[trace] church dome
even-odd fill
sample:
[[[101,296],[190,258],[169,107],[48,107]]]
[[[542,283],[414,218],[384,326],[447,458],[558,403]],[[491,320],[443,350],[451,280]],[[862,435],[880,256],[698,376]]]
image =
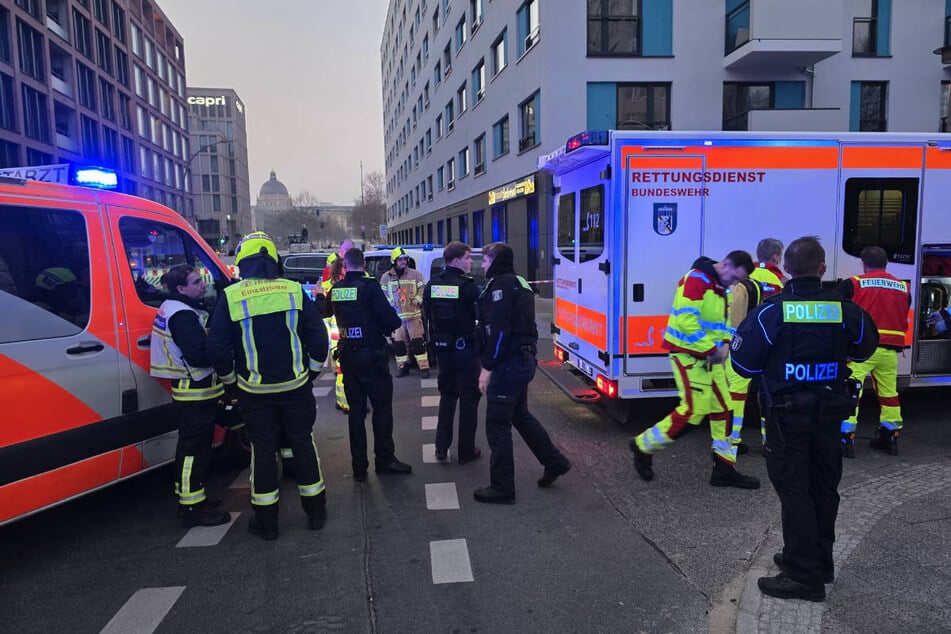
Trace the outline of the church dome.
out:
[[[270,178],[260,188],[259,196],[277,196],[288,197],[289,195],[286,186],[276,178],[276,173],[273,169],[270,173]]]

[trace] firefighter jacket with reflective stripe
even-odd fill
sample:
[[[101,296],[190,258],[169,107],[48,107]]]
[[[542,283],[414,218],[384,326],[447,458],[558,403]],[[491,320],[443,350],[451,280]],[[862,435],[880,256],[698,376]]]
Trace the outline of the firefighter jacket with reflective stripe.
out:
[[[713,265],[714,261],[704,256],[694,262],[692,269],[679,281],[665,332],[663,346],[667,350],[683,352],[700,357],[712,355],[718,346],[728,343],[731,337],[727,322],[728,310],[726,290],[722,285]]]
[[[300,283],[280,278],[251,278],[227,287],[221,297],[212,319],[209,334],[209,355],[216,370],[226,384],[237,382],[238,387],[247,393],[266,394],[286,392],[299,388],[311,380],[311,374],[320,371],[328,351],[328,335],[317,305],[303,293]]]
[[[166,299],[157,311],[150,339],[150,375],[158,377],[172,379],[172,395],[175,400],[190,401],[217,398],[223,395],[223,387],[217,380],[207,354],[207,339],[205,328],[208,318],[208,313],[201,304],[183,299]]]
[[[430,340],[440,344],[452,343],[461,338],[472,340],[475,333],[476,307],[480,292],[472,277],[465,274],[461,269],[448,266],[443,271],[436,274],[426,286],[423,295],[423,311],[429,326]]]
[[[911,302],[911,298],[907,284],[883,270],[874,270],[844,281],[838,288],[845,297],[849,298],[870,314],[878,329],[880,339],[879,346],[900,351],[905,348],[905,337],[908,325],[908,312]]]
[[[780,292],[782,290],[786,277],[774,264],[763,262],[758,262],[748,277],[759,284],[761,291],[761,298],[765,299]]]
[[[402,322],[395,310],[388,302],[379,284],[375,279],[365,276],[364,271],[349,271],[342,280],[334,285],[326,299],[325,314],[336,318],[340,339],[338,345],[344,348],[353,347],[375,349],[386,349],[386,336],[402,326]]]
[[[381,276],[380,284],[390,304],[397,312],[402,320],[408,320],[420,317],[425,281],[420,271],[407,267],[400,276],[393,266]]]
[[[483,369],[492,370],[502,360],[514,356],[522,346],[531,346],[533,354],[538,338],[535,317],[534,293],[526,280],[516,275],[512,269],[503,269],[489,279],[479,298],[479,329],[482,348],[481,362]]]

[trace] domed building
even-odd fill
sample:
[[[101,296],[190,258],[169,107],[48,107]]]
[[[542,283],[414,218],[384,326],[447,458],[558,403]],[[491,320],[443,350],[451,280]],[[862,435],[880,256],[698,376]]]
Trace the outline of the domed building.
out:
[[[261,186],[257,200],[257,207],[268,210],[283,209],[289,209],[292,205],[291,198],[285,185],[277,179],[276,173],[273,169],[270,173],[270,178]]]

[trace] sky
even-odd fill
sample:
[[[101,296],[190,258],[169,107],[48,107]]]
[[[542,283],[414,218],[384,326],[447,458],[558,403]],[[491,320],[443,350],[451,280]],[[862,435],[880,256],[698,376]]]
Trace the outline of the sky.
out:
[[[380,43],[388,4],[386,0],[157,0],[158,5],[184,39],[188,86],[233,88],[246,106],[251,199],[255,205],[258,192],[273,168],[293,198],[306,190],[321,201],[347,205],[360,197],[360,161],[365,173],[384,170],[383,128],[380,65]]]

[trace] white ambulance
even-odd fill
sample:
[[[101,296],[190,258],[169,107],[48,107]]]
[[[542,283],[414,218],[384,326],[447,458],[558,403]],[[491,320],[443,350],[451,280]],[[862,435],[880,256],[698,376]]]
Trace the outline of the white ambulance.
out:
[[[859,133],[789,133],[604,131],[580,133],[555,151],[539,158],[538,167],[554,174],[554,324],[556,356],[587,375],[605,396],[622,399],[677,395],[662,340],[676,284],[700,254],[719,259],[735,248],[753,253],[760,238],[773,237],[787,244],[804,235],[820,236],[827,253],[826,283],[862,273],[859,252],[865,245],[881,245],[889,255],[888,272],[911,283],[913,301],[909,316],[908,348],[899,358],[899,384],[912,387],[951,384],[951,339],[938,337],[925,326],[926,315],[947,305],[951,289],[951,134]]]

